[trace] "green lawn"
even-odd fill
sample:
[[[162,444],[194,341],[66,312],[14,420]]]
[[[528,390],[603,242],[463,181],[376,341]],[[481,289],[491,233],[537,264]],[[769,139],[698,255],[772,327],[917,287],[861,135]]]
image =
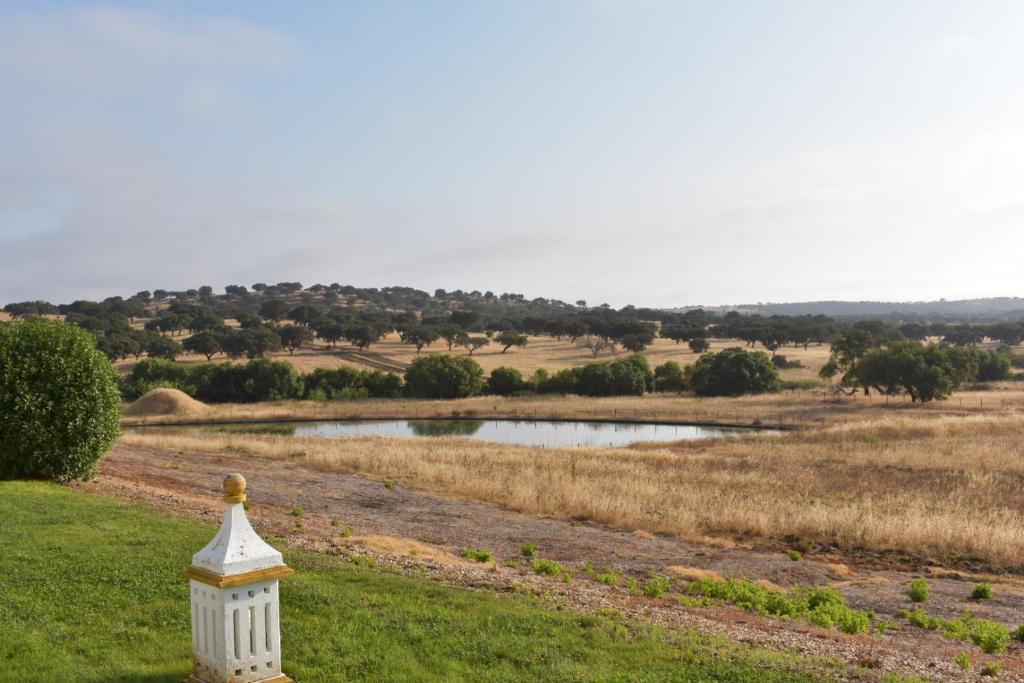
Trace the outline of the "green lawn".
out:
[[[286,559],[299,573],[281,584],[284,669],[299,681],[463,681],[534,680],[567,681],[819,681],[840,670],[793,656],[735,645],[722,639],[639,626],[614,615],[587,615],[543,605],[536,599],[440,586],[424,580],[396,576],[346,560],[286,549]],[[164,517],[142,508],[44,483],[0,482],[0,670],[4,681],[43,681],[179,683],[191,667],[187,582],[180,574],[193,553],[210,539],[215,528],[190,521]]]

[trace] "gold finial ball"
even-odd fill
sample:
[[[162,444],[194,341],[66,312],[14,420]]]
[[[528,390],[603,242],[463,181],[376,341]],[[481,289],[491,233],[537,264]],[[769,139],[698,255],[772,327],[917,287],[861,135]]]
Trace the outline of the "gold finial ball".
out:
[[[225,494],[224,501],[231,503],[239,503],[245,501],[246,480],[240,473],[232,473],[225,478],[223,484],[223,489]]]

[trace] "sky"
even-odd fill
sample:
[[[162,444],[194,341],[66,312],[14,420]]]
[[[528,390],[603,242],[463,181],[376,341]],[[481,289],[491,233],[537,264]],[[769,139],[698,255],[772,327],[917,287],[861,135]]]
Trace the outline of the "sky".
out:
[[[147,4],[0,1],[0,301],[97,299],[139,291],[289,281],[513,292],[565,300],[660,306],[822,300],[917,300],[1024,295],[1024,2],[919,1],[559,0],[388,2],[152,2]]]

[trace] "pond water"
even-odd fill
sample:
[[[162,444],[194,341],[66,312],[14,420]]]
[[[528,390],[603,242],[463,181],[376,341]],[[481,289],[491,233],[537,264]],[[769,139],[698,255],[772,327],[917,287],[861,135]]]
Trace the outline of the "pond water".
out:
[[[591,446],[618,447],[645,441],[677,441],[687,439],[714,438],[760,431],[751,428],[617,422],[522,420],[422,419],[389,419],[385,420],[345,420],[297,424],[275,423],[240,425],[223,425],[201,428],[205,430],[274,434],[333,439],[370,436],[411,437],[436,437],[449,436],[466,437],[494,443],[515,444],[536,447],[570,447]]]

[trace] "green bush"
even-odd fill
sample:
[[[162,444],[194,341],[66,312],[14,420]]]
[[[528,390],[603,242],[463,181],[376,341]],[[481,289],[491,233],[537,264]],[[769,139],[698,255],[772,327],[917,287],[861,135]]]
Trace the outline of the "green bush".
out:
[[[493,559],[493,555],[489,551],[483,550],[466,548],[461,552],[462,556],[476,561],[482,563],[491,562]]]
[[[803,558],[803,554],[799,551],[794,549],[789,551],[788,554],[789,559],[793,561],[801,561]]]
[[[663,597],[671,588],[671,582],[663,576],[652,575],[644,587],[643,592],[645,596],[655,598]]]
[[[899,616],[907,618],[911,625],[931,630],[941,630],[943,636],[951,640],[970,641],[989,654],[1006,651],[1011,639],[1011,634],[1008,628],[993,621],[975,619],[968,611],[954,619],[945,619],[928,615],[923,609],[917,608],[912,611],[901,610]]]
[[[694,365],[692,382],[695,392],[701,396],[736,396],[749,393],[760,393],[776,391],[780,388],[778,371],[767,354],[758,351],[750,352],[740,348],[729,348],[720,352],[704,354]]]
[[[537,548],[535,544],[531,542],[524,542],[521,547],[521,553],[524,557],[531,558],[535,557]]]
[[[690,388],[683,368],[675,361],[670,360],[661,365],[657,366],[654,370],[655,380],[655,390],[661,392],[671,392],[680,393]]]
[[[983,582],[975,585],[970,596],[976,600],[986,600],[992,598],[993,591],[990,584]]]
[[[94,473],[96,463],[109,449],[120,433],[119,397],[117,374],[110,362],[97,348],[94,337],[83,329],[65,323],[49,321],[30,321],[0,324],[0,478],[42,478],[59,480],[86,479]]]
[[[534,559],[531,563],[531,568],[538,574],[550,576],[561,576],[565,571],[563,567],[557,562],[552,560],[538,559]]]
[[[490,375],[487,382],[487,389],[490,394],[506,396],[514,394],[524,389],[525,385],[521,374],[517,369],[504,367],[498,367],[493,370]]]
[[[929,600],[931,590],[927,579],[919,578],[911,581],[908,594],[912,601],[920,603]]]
[[[723,580],[705,578],[688,584],[687,592],[715,600],[720,600],[763,615],[806,619],[823,628],[838,628],[847,633],[855,634],[868,632],[872,617],[872,613],[850,608],[842,594],[830,587],[799,588],[788,594],[776,589],[765,588],[748,581],[731,579]]]
[[[414,398],[439,399],[462,398],[479,394],[483,386],[483,370],[475,360],[464,356],[460,357],[438,354],[431,354],[414,360],[405,372],[406,394]]]

